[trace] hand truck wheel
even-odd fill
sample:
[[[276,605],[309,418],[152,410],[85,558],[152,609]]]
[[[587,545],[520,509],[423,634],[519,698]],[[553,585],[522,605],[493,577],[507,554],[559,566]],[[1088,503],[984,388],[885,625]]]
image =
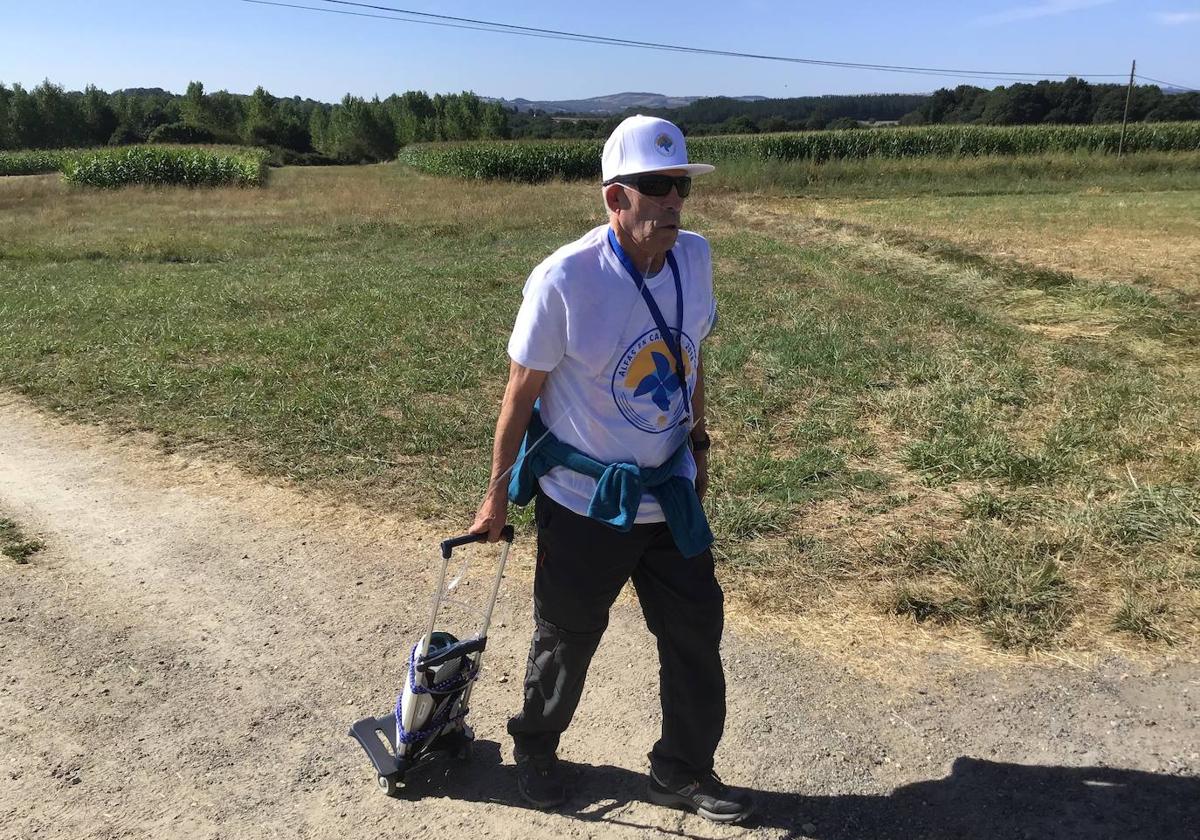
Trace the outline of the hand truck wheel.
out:
[[[377,778],[377,783],[380,789],[385,795],[395,798],[399,798],[400,780],[399,772],[390,774],[380,774]]]

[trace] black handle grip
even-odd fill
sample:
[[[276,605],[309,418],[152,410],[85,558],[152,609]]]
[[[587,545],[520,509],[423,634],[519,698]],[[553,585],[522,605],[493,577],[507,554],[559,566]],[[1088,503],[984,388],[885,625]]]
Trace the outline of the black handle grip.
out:
[[[452,556],[453,549],[460,546],[477,542],[486,542],[488,533],[478,533],[464,535],[445,540],[440,543],[442,556],[446,560]],[[500,538],[511,544],[514,539],[514,526],[508,523],[501,530]]]
[[[484,637],[458,642],[433,654],[428,654],[417,663],[416,667],[422,671],[427,671],[443,663],[459,657],[482,651],[486,648],[487,638]]]

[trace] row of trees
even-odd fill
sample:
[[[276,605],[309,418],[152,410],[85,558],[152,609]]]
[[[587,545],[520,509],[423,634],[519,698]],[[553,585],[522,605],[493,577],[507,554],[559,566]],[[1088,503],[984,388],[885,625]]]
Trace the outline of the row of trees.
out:
[[[1109,84],[1094,85],[1076,77],[1061,82],[1041,81],[1034,84],[1019,83],[989,90],[969,85],[937,91],[901,121],[906,124],[969,123],[1008,125],[1053,123],[1058,124],[1114,123],[1122,120],[1129,88],[1125,85]],[[1200,119],[1200,93],[1167,94],[1156,85],[1137,85],[1130,94],[1129,119],[1135,122],[1187,121]]]
[[[490,139],[509,138],[508,111],[498,104],[485,102],[473,93],[429,96],[423,92],[410,91],[403,94],[369,101],[347,95],[338,106],[313,111],[309,124],[312,145],[322,153],[340,160],[385,160],[394,157],[399,148],[414,142]]]
[[[520,138],[603,138],[625,115],[602,118],[567,118],[540,113],[515,113],[470,93],[430,96],[417,90],[370,101],[348,95],[336,106],[298,97],[278,99],[260,86],[250,95],[205,91],[201,82],[191,82],[182,96],[159,89],[129,89],[109,94],[91,85],[81,92],[68,92],[48,81],[30,90],[0,83],[0,149],[76,147],[143,142],[243,143],[280,149],[285,160],[296,162],[332,160],[350,162],[388,160],[405,144],[426,141]],[[668,117],[691,135],[854,127],[861,121],[898,121],[905,124],[978,123],[1005,125],[1048,123],[1101,123],[1121,120],[1127,89],[1120,85],[1096,85],[1074,78],[1061,82],[1046,81],[987,89],[965,85],[927,95],[905,94],[806,97],[749,101],[719,97],[702,99],[681,108],[649,112]],[[1166,94],[1156,86],[1134,87],[1129,118],[1135,121],[1200,120],[1200,93]]]
[[[749,101],[723,97],[700,99],[684,107],[649,112],[672,119],[689,135],[815,130],[854,127],[864,123],[880,122],[913,125],[953,123],[1006,125],[1111,123],[1121,121],[1128,87],[1111,84],[1094,85],[1076,77],[1059,82],[1043,81],[1033,84],[1016,84],[988,89],[967,85],[926,94],[882,94],[806,97]],[[536,112],[512,115],[510,122],[513,137],[559,138],[578,137],[598,138],[606,136],[622,117],[581,119]],[[1200,93],[1166,94],[1158,86],[1146,85],[1133,88],[1130,106],[1131,121],[1183,121],[1200,119]]]
[[[695,134],[744,133],[827,129],[837,120],[844,124],[855,124],[859,121],[898,121],[906,114],[919,107],[929,96],[922,94],[867,94],[853,96],[837,95],[806,97],[772,100],[744,101],[726,98],[701,99],[673,112],[677,118],[687,123]]]
[[[867,94],[818,96],[781,99],[744,100],[725,97],[703,98],[680,108],[643,111],[671,119],[689,135],[698,135],[811,130],[858,125],[858,121],[898,121],[906,114],[921,106],[929,97],[924,94]],[[534,111],[514,114],[510,117],[512,137],[551,138],[604,138],[626,114],[605,118],[574,118]]]
[[[335,106],[308,99],[275,97],[260,86],[249,96],[220,91],[207,94],[200,82],[191,82],[182,96],[159,89],[130,89],[109,94],[91,85],[81,92],[68,92],[48,81],[30,90],[0,83],[0,149],[78,147],[146,142],[242,143],[281,149],[293,158],[319,158],[350,162],[385,160],[393,157],[401,146],[418,141],[496,139],[509,137],[508,112],[498,104],[486,103],[473,93],[431,96],[413,91],[379,100],[347,96]]]

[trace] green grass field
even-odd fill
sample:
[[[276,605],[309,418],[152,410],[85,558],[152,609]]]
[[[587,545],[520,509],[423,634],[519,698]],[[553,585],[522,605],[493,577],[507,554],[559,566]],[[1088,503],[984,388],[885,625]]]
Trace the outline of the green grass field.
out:
[[[1200,626],[1200,317],[1195,280],[1200,218],[1200,159],[1185,153],[1084,165],[1062,157],[975,161],[797,164],[765,187],[733,168],[697,186],[684,222],[713,241],[722,320],[707,353],[714,480],[709,502],[727,591],[737,608],[768,620],[885,612],[926,623],[973,629],[1001,647],[1196,643]],[[75,417],[157,432],[165,447],[200,446],[267,475],[286,476],[463,528],[482,492],[506,363],[504,347],[526,273],[547,253],[602,220],[598,188],[584,183],[513,184],[442,179],[385,166],[279,170],[264,190],[131,189],[104,193],[67,188],[54,175],[0,179],[0,383]]]

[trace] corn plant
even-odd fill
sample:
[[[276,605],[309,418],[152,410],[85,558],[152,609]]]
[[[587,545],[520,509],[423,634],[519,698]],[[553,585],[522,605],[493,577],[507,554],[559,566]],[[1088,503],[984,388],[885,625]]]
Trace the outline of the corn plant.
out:
[[[909,127],[753,135],[710,136],[689,139],[690,158],[717,163],[730,160],[778,161],[883,158],[1009,156],[1064,152],[1116,153],[1120,134],[1120,125],[1077,126],[988,126],[980,125]],[[482,179],[499,179],[535,182],[553,179],[592,179],[600,177],[601,141],[486,141],[476,142],[411,145],[401,150],[397,160],[431,174]],[[1125,151],[1200,151],[1200,122],[1181,123],[1141,123],[1129,126],[1124,145]]]
[[[38,150],[0,151],[0,176],[15,175],[32,175],[59,171],[78,155],[80,150]]]
[[[79,154],[63,168],[63,179],[70,184],[105,188],[115,188],[131,185],[236,186],[262,186],[267,178],[267,152],[255,149],[218,150],[201,148],[138,146]]]

